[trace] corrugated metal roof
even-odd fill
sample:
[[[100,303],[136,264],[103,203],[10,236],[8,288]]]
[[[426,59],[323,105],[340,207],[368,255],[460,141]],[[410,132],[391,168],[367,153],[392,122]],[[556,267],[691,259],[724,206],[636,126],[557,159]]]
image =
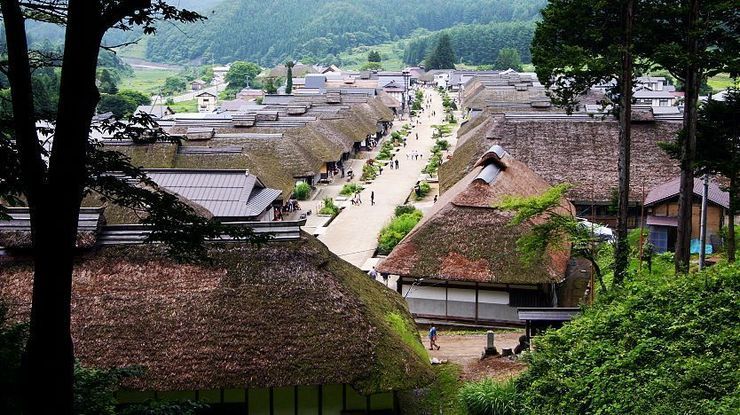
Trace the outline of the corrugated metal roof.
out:
[[[241,218],[258,216],[280,196],[281,190],[265,188],[256,176],[240,171],[197,170],[159,169],[147,171],[148,176],[160,186],[200,205],[207,209],[217,218]]]
[[[672,198],[678,196],[680,184],[680,177],[676,177],[670,181],[657,186],[650,190],[644,202],[645,206],[653,205]],[[714,181],[710,180],[708,192],[708,200],[729,210],[729,193],[722,191]],[[703,190],[703,180],[700,178],[694,178],[693,187],[693,193],[697,196],[701,197]]]
[[[677,217],[657,216],[649,215],[646,219],[647,225],[651,226],[663,226],[678,227],[678,221]]]
[[[576,307],[533,307],[531,308],[518,308],[517,311],[519,320],[540,321],[570,321],[574,315],[581,311]]]

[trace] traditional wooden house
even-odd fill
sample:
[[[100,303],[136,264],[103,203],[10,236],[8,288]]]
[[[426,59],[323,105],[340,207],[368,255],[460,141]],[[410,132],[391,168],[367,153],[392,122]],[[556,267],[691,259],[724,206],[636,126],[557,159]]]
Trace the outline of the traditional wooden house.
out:
[[[103,368],[140,367],[142,375],[125,379],[117,399],[123,405],[151,399],[199,401],[210,406],[209,413],[290,414],[339,415],[353,413],[394,414],[398,409],[397,392],[421,387],[432,380],[431,368],[414,324],[400,296],[369,279],[367,275],[329,252],[319,241],[300,232],[296,223],[290,237],[258,247],[238,242],[213,244],[207,251],[213,262],[194,264],[175,263],[159,245],[137,245],[146,236],[104,226],[93,243],[86,244],[74,268],[71,331],[76,357],[83,366]],[[10,244],[0,248],[0,297],[10,305],[10,319],[24,322],[30,313],[33,270],[22,247]]]
[[[529,223],[511,227],[512,212],[503,210],[496,206],[507,196],[531,196],[540,194],[549,188],[548,184],[525,165],[497,146],[493,146],[478,161],[469,173],[443,195],[412,232],[397,245],[390,255],[379,263],[377,270],[382,273],[398,276],[397,290],[406,298],[411,312],[418,319],[464,322],[481,325],[522,324],[517,315],[517,307],[548,307],[560,305],[567,299],[559,299],[559,288],[569,273],[577,276],[581,271],[574,262],[569,268],[569,246],[552,247],[538,263],[524,263],[517,251],[517,240],[532,227]],[[562,201],[562,210],[572,213],[573,207],[566,201]],[[567,296],[579,296],[571,291]]]
[[[649,240],[655,247],[657,252],[674,251],[676,240],[676,233],[678,221],[678,204],[680,181],[680,176],[669,181],[652,188],[645,198],[645,206],[647,215],[646,220],[649,230]],[[707,228],[707,240],[711,252],[712,247],[720,246],[722,242],[720,232],[727,222],[727,216],[729,208],[729,194],[721,190],[715,181],[710,181],[708,191]],[[697,240],[697,248],[700,235],[701,201],[703,190],[703,180],[695,177],[693,185],[692,224],[692,240]]]
[[[613,118],[597,119],[586,114],[528,113],[498,113],[489,110],[461,125],[458,134],[459,139],[451,160],[440,166],[440,191],[445,192],[467,174],[491,145],[498,144],[552,185],[565,182],[573,186],[567,197],[577,208],[577,216],[610,226],[616,225],[616,217],[612,209],[614,194],[618,186],[618,123]],[[672,140],[681,127],[680,118],[673,115],[664,116],[654,115],[645,121],[633,123],[632,130],[630,212],[629,226],[636,227],[639,223],[643,184],[646,190],[670,180],[679,173],[678,163],[661,150],[658,143]]]

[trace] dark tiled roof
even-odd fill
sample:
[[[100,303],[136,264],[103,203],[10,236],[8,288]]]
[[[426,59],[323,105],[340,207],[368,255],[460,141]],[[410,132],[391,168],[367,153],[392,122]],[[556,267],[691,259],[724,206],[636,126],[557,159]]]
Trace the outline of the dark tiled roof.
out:
[[[667,182],[659,185],[651,189],[645,199],[645,206],[651,206],[678,196],[680,185],[680,177],[677,177]],[[721,190],[718,184],[710,179],[708,191],[708,200],[729,210],[729,193]],[[695,178],[693,184],[693,191],[694,195],[701,197],[703,193],[703,180],[700,178]]]

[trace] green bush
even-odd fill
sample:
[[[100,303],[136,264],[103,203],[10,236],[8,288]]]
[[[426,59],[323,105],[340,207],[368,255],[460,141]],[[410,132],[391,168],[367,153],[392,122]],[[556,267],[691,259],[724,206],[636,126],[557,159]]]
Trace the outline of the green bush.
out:
[[[293,195],[295,199],[302,200],[307,200],[311,193],[311,187],[308,183],[304,182],[300,182],[295,185],[293,191]]]
[[[363,171],[360,180],[364,181],[368,181],[373,180],[377,177],[378,173],[378,169],[372,164],[367,163],[363,167]]]
[[[388,141],[385,141],[381,147],[380,151],[376,157],[377,160],[389,160],[393,157],[394,153],[393,152],[394,148],[393,144]]]
[[[335,216],[339,214],[340,209],[334,202],[333,198],[325,198],[323,201],[323,205],[319,211],[319,214]]]
[[[425,181],[421,181],[418,185],[418,189],[415,193],[415,199],[420,200],[430,193],[431,189],[431,186]]]
[[[436,141],[435,148],[441,150],[448,150],[450,146],[449,142],[448,141],[443,139],[440,139]]]
[[[403,215],[403,214],[412,213],[416,211],[417,210],[414,206],[410,205],[400,205],[395,208],[395,210],[394,215],[397,217]]]
[[[740,266],[719,264],[699,273],[677,276],[671,271],[636,273],[624,286],[601,294],[593,305],[564,327],[534,339],[534,350],[528,355],[529,369],[516,380],[520,400],[531,414],[724,414],[735,413],[740,404],[740,350],[737,346],[740,330],[738,315],[740,308]]]
[[[420,220],[422,216],[421,211],[415,209],[412,213],[404,213],[399,216],[394,217],[389,224],[384,227],[381,231],[378,240],[379,241],[378,248],[379,253],[386,255],[390,253],[395,246],[413,229]]]
[[[363,186],[357,183],[350,183],[343,185],[339,195],[348,196],[352,195],[363,190],[364,188]]]
[[[427,164],[423,169],[422,172],[428,174],[432,176],[436,175],[440,166],[442,162],[442,154],[440,150],[436,150],[431,155]]]
[[[469,415],[515,415],[523,413],[517,394],[516,388],[513,380],[501,382],[490,379],[486,379],[478,382],[471,382],[464,385],[460,390],[460,399],[463,405],[466,409]]]

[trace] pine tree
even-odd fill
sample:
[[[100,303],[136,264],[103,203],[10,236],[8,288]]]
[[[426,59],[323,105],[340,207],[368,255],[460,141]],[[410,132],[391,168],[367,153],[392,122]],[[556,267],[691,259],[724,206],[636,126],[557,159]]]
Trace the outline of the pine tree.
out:
[[[425,61],[427,70],[440,69],[454,69],[456,59],[454,51],[452,47],[450,36],[446,33],[441,35],[433,49]]]
[[[368,62],[381,62],[382,59],[379,53],[379,52],[372,50],[374,51],[370,51],[368,55]]]
[[[294,62],[292,61],[288,61],[285,65],[287,69],[285,94],[290,94],[292,93],[293,83],[293,75],[292,70],[294,66]]]

